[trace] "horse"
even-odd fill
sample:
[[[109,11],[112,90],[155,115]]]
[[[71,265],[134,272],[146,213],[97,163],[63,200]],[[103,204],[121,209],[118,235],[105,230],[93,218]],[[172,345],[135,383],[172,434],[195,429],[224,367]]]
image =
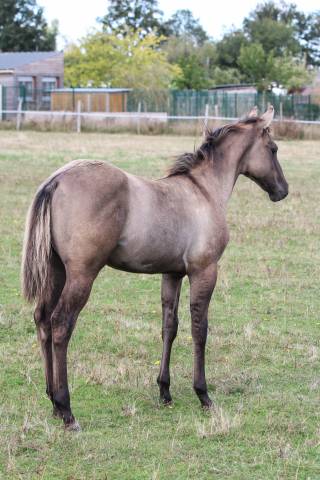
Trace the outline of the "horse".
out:
[[[104,265],[134,273],[162,274],[161,296],[162,308],[162,334],[163,346],[158,383],[161,403],[168,406],[171,402],[169,365],[172,345],[178,331],[178,306],[182,279],[187,275],[190,285],[190,306],[194,357],[193,386],[203,408],[209,408],[213,405],[208,393],[205,375],[205,349],[208,325],[208,308],[217,279],[217,264],[229,240],[226,218],[227,204],[238,176],[242,174],[250,178],[266,191],[273,202],[281,201],[288,193],[288,185],[277,158],[277,146],[273,140],[269,129],[275,110],[270,106],[262,116],[258,116],[255,107],[245,118],[217,129],[207,129],[202,145],[192,153],[186,153],[177,158],[166,176],[156,180],[135,176],[102,161],[78,160],[69,163],[52,174],[38,189],[29,209],[26,224],[22,261],[22,291],[28,302],[36,301],[34,318],[45,366],[46,392],[53,405],[53,414],[63,420],[65,429],[77,431],[80,427],[71,410],[67,376],[67,348],[79,314],[88,300],[94,280]]]

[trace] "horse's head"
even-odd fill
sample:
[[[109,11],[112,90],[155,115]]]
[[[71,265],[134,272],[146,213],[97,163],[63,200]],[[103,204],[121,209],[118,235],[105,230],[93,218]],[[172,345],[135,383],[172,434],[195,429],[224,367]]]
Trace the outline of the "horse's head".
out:
[[[242,159],[240,172],[254,181],[264,190],[269,194],[269,198],[274,202],[282,200],[288,195],[288,184],[285,178],[277,157],[277,152],[278,148],[271,136],[269,132],[269,127],[273,119],[274,113],[274,109],[271,105],[266,112],[259,118],[255,108],[250,112],[249,117],[257,117],[257,121],[252,125],[254,132],[250,146],[247,150]]]

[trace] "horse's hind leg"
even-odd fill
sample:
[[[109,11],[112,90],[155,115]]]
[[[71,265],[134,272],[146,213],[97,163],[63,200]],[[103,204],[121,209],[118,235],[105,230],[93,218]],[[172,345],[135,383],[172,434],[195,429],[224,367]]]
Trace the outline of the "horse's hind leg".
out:
[[[76,421],[71,411],[67,375],[67,347],[78,316],[88,299],[91,289],[93,281],[96,275],[90,275],[78,272],[67,271],[67,280],[57,305],[51,317],[52,331],[53,376],[53,400],[56,408],[63,420],[66,428],[70,430],[79,430],[79,425]]]
[[[53,404],[53,378],[52,355],[52,342],[51,319],[51,315],[57,304],[65,283],[65,270],[61,261],[55,253],[53,255],[50,267],[52,278],[51,277],[52,283],[51,288],[46,293],[46,297],[40,300],[34,312],[34,318],[36,325],[38,337],[41,347],[44,364],[46,383],[46,392]],[[59,415],[54,406],[53,406],[53,415]]]
[[[163,349],[159,375],[157,381],[160,391],[160,401],[164,404],[169,404],[172,400],[170,392],[170,373],[169,369],[171,350],[173,342],[177,334],[178,326],[178,307],[182,278],[173,275],[165,274],[162,277],[161,297],[162,303],[162,329]]]

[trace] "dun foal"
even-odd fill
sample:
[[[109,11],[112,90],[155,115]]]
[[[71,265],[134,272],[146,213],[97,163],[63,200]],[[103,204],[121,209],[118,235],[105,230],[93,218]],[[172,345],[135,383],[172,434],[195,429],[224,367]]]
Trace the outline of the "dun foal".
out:
[[[79,426],[71,412],[67,376],[67,347],[78,316],[88,299],[94,281],[99,271],[106,265],[129,272],[162,274],[161,296],[163,313],[162,326],[163,350],[158,382],[161,401],[165,404],[171,403],[169,365],[172,344],[176,336],[178,327],[178,305],[182,278],[187,275],[190,282],[190,303],[194,349],[194,389],[203,407],[211,407],[205,376],[205,350],[208,322],[207,316],[209,303],[217,278],[217,264],[228,242],[229,235],[226,220],[227,203],[239,174],[249,177],[268,193],[271,201],[279,201],[288,194],[288,186],[277,159],[277,147],[270,135],[268,128],[275,112],[271,106],[262,117],[257,117],[254,109],[246,120],[207,132],[204,143],[195,153],[181,155],[173,166],[168,176],[155,181],[135,176],[102,162],[74,161],[57,171],[40,186],[30,207],[26,227],[22,268],[22,282],[24,295],[29,301],[37,300],[34,317],[44,359],[47,393],[53,404],[54,414],[62,418],[67,429],[78,430]]]

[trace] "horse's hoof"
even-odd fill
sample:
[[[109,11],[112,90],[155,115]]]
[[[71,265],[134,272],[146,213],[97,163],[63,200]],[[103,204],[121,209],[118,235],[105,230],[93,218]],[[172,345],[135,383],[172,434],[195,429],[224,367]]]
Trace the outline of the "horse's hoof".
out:
[[[160,404],[164,406],[168,406],[172,405],[172,398],[170,394],[170,392],[166,392],[164,395],[164,393],[160,394],[159,400]]]
[[[203,404],[202,407],[203,411],[211,411],[214,407],[214,405],[211,401],[210,405],[209,403],[207,404]]]
[[[81,427],[78,421],[74,420],[74,421],[68,424],[65,424],[65,429],[66,431],[75,432],[79,432],[81,431]]]
[[[201,400],[201,405],[203,410],[206,411],[210,410],[215,407],[214,406],[214,405],[210,398],[207,395],[206,398],[202,399]]]
[[[167,407],[171,407],[173,404],[173,403],[172,399],[165,399],[163,398],[160,400],[163,406]]]

